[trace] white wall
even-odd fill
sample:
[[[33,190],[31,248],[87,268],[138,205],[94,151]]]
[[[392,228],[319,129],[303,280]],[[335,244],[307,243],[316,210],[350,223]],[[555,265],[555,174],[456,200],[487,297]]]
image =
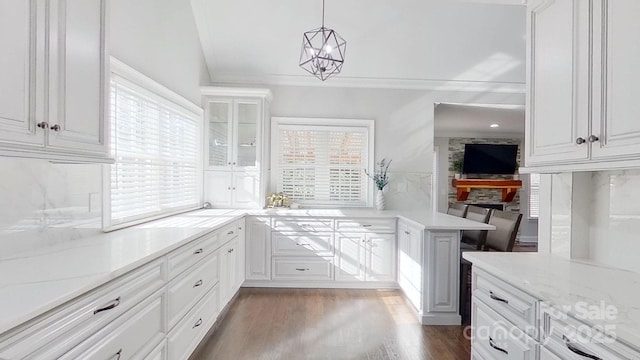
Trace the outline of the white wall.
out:
[[[391,180],[386,192],[387,206],[391,209],[431,209],[431,178],[433,170],[434,130],[434,110],[436,102],[445,100],[460,102],[478,101],[501,104],[524,104],[524,94],[456,92],[434,92],[409,90],[314,87],[272,86],[274,97],[271,107],[271,116],[283,117],[335,118],[350,119],[375,119],[375,156],[377,160],[383,158],[394,159],[389,171]]]
[[[112,55],[142,73],[193,102],[197,104],[201,104],[200,84],[208,84],[209,78],[202,51],[189,0],[110,0],[110,50]]]

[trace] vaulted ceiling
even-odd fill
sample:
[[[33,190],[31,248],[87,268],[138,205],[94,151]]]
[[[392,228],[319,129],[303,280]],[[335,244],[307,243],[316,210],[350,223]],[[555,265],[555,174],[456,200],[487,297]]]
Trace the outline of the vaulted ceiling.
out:
[[[326,26],[335,29],[347,42],[346,59],[343,72],[338,76],[343,79],[400,82],[407,84],[430,81],[453,81],[522,84],[525,78],[525,10],[523,6],[502,5],[446,0],[326,0]],[[321,26],[322,0],[191,0],[207,66],[213,83],[277,83],[284,84],[303,81],[317,81],[298,66],[303,32],[316,28]]]

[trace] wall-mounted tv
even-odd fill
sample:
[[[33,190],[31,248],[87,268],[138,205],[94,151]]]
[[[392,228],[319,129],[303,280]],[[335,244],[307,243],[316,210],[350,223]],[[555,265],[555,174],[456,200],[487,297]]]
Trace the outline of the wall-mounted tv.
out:
[[[465,148],[463,164],[463,173],[468,174],[514,174],[516,169],[516,161],[518,145],[479,144],[465,144]]]

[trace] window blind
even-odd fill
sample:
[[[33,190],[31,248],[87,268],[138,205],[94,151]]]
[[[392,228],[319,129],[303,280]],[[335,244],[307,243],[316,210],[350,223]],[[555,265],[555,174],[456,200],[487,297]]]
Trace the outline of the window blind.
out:
[[[362,206],[366,205],[368,189],[366,179],[363,175],[363,169],[368,166],[368,127],[337,127],[298,125],[280,125],[278,129],[279,153],[277,157],[278,168],[277,181],[277,190],[284,193],[294,201],[302,204],[315,205]]]
[[[533,173],[529,175],[529,218],[535,219],[539,218],[540,190],[540,174],[533,174]]]
[[[116,74],[111,75],[111,149],[115,161],[110,170],[110,214],[108,226],[111,226],[197,207],[200,201],[199,180],[198,176],[201,150],[198,115]]]

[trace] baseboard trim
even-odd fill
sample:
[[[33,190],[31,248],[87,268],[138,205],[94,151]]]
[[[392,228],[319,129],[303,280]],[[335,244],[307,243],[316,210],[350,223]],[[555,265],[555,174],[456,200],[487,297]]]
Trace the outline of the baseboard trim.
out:
[[[340,289],[399,289],[397,282],[346,282],[324,281],[307,281],[303,282],[283,281],[245,281],[242,285],[242,287],[249,288],[322,288],[333,289],[331,288]]]
[[[462,317],[458,314],[450,313],[452,314],[420,314],[421,324],[424,325],[461,325],[462,321]]]

